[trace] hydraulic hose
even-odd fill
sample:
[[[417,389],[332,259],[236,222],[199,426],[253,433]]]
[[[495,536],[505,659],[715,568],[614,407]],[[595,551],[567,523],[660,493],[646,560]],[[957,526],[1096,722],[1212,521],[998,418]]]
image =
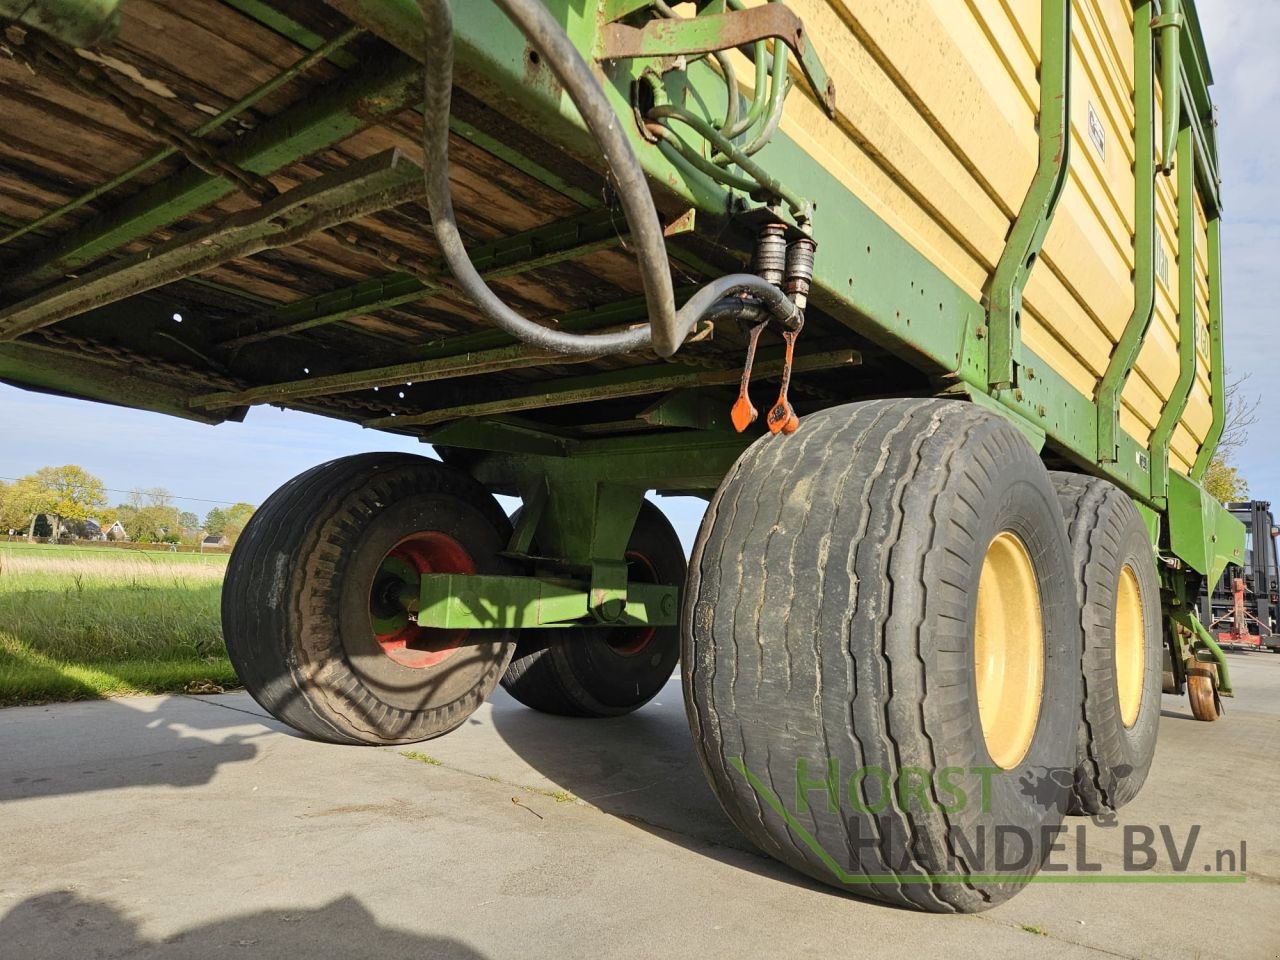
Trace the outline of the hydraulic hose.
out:
[[[598,334],[571,334],[545,327],[513,311],[489,288],[469,258],[457,224],[448,177],[448,145],[453,75],[453,29],[449,0],[418,0],[425,24],[429,48],[424,51],[424,166],[428,205],[437,242],[459,285],[486,318],[517,339],[564,355],[599,356],[651,348],[662,358],[674,355],[699,320],[716,313],[718,304],[729,297],[746,294],[759,298],[773,315],[787,326],[795,326],[800,310],[776,287],[756,275],[729,275],[704,286],[677,312],[662,227],[641,164],[601,86],[575,46],[540,0],[493,0],[543,57],[568,93],[596,141],[609,168],[636,249],[650,324],[629,331]]]

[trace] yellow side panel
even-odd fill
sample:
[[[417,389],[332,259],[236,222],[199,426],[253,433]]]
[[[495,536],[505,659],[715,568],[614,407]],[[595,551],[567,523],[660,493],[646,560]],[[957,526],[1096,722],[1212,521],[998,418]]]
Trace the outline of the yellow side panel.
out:
[[[798,72],[782,129],[975,299],[983,299],[1015,218],[1034,176],[1037,163],[1041,2],[1031,0],[788,0],[814,39],[839,92],[835,122],[824,116]],[[1045,246],[1026,292],[1022,328],[1025,344],[1085,396],[1093,396],[1134,309],[1135,139],[1133,7],[1129,0],[1073,0],[1071,158],[1068,180]],[[1157,177],[1158,248],[1155,316],[1122,399],[1121,426],[1146,444],[1178,377],[1178,231],[1176,178]],[[1173,441],[1175,467],[1188,470],[1211,423],[1209,355],[1205,351],[1186,415]],[[1196,272],[1198,325],[1208,322],[1207,248],[1203,210],[1198,208]],[[753,74],[743,59],[738,73],[746,90]]]
[[[946,0],[792,0],[790,6],[804,21],[810,36],[825,38],[820,54],[839,91],[837,121],[828,121],[799,83],[784,116],[783,130],[842,179],[865,202],[970,294],[979,299],[1002,251],[1008,230],[1034,175],[1038,146],[1034,126],[1038,100],[1039,0],[974,0],[969,4]]]

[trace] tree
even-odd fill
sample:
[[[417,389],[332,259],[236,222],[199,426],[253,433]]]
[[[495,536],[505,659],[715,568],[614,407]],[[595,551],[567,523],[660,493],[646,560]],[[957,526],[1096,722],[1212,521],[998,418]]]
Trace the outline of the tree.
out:
[[[1237,503],[1247,500],[1249,495],[1248,483],[1239,473],[1239,469],[1217,455],[1207,468],[1203,482],[1205,490],[1223,504]]]
[[[1251,377],[1248,373],[1233,378],[1228,368],[1225,372],[1225,416],[1223,432],[1214,456],[1207,469],[1203,483],[1206,491],[1224,504],[1244,501],[1250,495],[1247,480],[1240,475],[1238,467],[1234,463],[1234,455],[1248,441],[1250,430],[1257,424],[1261,398],[1258,394],[1245,394],[1242,390]]]
[[[133,541],[147,543],[180,542],[182,537],[182,525],[180,513],[172,506],[150,505],[137,508],[129,504],[122,504],[117,509],[120,521]]]
[[[224,508],[214,508],[210,510],[206,518],[205,525],[207,532],[213,536],[226,536],[232,543],[236,541],[256,509],[253,505],[243,502]]]
[[[173,496],[166,488],[159,487],[151,488],[134,488],[130,490],[128,504],[136,509],[142,509],[148,507],[165,507],[172,506]]]
[[[209,509],[204,522],[205,529],[209,535],[216,536],[222,536],[226,526],[226,513],[222,508],[217,507]]]
[[[13,501],[13,508],[26,516],[29,531],[33,531],[36,517],[41,514],[52,518],[53,533],[56,537],[62,521],[82,522],[93,517],[107,502],[102,481],[77,465],[66,465],[61,467],[46,467],[24,477],[14,484],[7,499]]]
[[[23,505],[19,501],[15,492],[16,484],[11,484],[0,481],[0,534],[6,534],[10,531],[26,530],[30,520]]]

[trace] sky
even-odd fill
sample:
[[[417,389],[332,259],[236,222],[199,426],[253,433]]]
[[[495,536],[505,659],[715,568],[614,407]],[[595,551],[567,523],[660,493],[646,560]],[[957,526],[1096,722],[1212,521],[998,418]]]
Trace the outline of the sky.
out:
[[[264,407],[253,409],[245,423],[210,427],[160,415],[40,395],[0,385],[0,478],[18,477],[42,466],[76,462],[102,478],[114,504],[135,487],[164,487],[176,496],[179,507],[202,515],[219,502],[247,501],[258,505],[285,480],[322,461],[351,453],[384,450],[430,453],[415,441],[309,415]],[[1218,106],[1224,206],[1224,302],[1227,360],[1233,374],[1250,374],[1244,391],[1261,396],[1260,421],[1238,459],[1254,497],[1280,502],[1280,322],[1280,173],[1275,173],[1275,158],[1280,155],[1280,66],[1280,0],[1198,0],[1216,82],[1212,93]],[[661,502],[688,548],[703,513],[702,501],[672,497]]]
[[[1280,35],[1280,0],[1199,0],[1198,5],[1215,81],[1212,94],[1219,111],[1219,146],[1223,196],[1224,328],[1228,368],[1236,375],[1250,374],[1243,392],[1261,397],[1260,418],[1238,460],[1254,498],[1280,503],[1280,346],[1280,181],[1273,159],[1280,154],[1280,49],[1273,39]]]

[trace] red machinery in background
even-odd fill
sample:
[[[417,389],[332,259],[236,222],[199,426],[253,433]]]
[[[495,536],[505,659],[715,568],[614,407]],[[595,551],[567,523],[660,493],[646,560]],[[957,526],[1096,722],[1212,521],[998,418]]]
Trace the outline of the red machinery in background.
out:
[[[1276,622],[1280,611],[1280,566],[1277,556],[1277,539],[1280,535],[1268,502],[1253,501],[1229,505],[1230,512],[1246,525],[1246,550],[1243,566],[1229,565],[1219,582],[1201,595],[1201,617],[1222,646],[1247,649],[1269,649],[1280,653],[1280,625]]]

